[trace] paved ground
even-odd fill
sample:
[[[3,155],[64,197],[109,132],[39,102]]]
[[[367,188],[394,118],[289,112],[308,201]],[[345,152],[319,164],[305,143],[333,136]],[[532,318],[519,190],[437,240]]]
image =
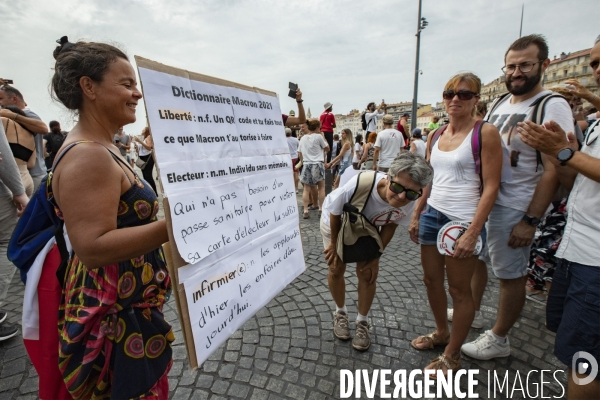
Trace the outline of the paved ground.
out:
[[[340,398],[340,369],[416,369],[425,367],[441,350],[420,352],[410,348],[409,341],[421,334],[432,332],[434,324],[421,278],[419,247],[411,243],[406,232],[399,230],[382,258],[377,291],[371,314],[372,347],[364,354],[353,350],[350,343],[335,339],[332,333],[332,302],[328,291],[317,214],[314,210],[308,220],[301,220],[307,270],[243,326],[196,371],[189,369],[173,299],[165,306],[165,316],[174,326],[177,338],[174,344],[174,364],[169,376],[172,399],[274,399],[281,398],[304,399]],[[487,398],[487,371],[495,371],[503,376],[507,370],[511,389],[518,371],[525,388],[527,373],[532,370],[554,370],[566,368],[552,355],[554,335],[544,328],[544,310],[541,305],[528,301],[520,319],[511,333],[512,356],[494,361],[478,361],[463,357],[463,367],[480,369],[478,391],[481,398]],[[0,343],[0,399],[36,399],[37,375],[28,359],[20,336]],[[22,304],[23,286],[16,275],[2,308],[10,312],[8,322],[19,324]],[[485,329],[489,329],[495,316],[499,287],[490,272],[491,279],[484,300]],[[352,321],[356,316],[357,279],[347,272],[348,307]],[[562,389],[547,372],[543,379],[555,383],[544,385],[544,396],[562,396]],[[535,383],[540,381],[539,373],[529,377],[529,393],[535,398]],[[472,330],[468,339],[475,339],[483,330]],[[523,398],[527,392],[515,391],[511,398]],[[507,398],[506,391],[495,398]],[[564,374],[556,374],[564,384]]]

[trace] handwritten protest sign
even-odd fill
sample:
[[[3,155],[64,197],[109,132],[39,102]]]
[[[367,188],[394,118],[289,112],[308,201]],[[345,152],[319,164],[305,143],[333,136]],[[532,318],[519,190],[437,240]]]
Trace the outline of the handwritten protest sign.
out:
[[[284,131],[278,99],[274,93],[170,67],[136,56],[148,118],[153,137],[157,167],[165,198],[164,204],[170,239],[170,269],[176,284],[176,298],[191,366],[197,367],[236,330],[305,269],[291,161]]]

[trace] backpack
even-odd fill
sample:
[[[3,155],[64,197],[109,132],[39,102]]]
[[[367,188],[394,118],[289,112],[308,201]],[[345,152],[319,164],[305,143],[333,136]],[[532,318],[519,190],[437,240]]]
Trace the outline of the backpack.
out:
[[[366,131],[368,125],[366,119],[365,113],[364,112],[361,116],[361,122],[362,130],[365,131]]]
[[[337,240],[337,251],[340,258],[344,263],[368,261],[379,258],[383,252],[383,244],[378,229],[367,218],[362,212],[367,205],[376,182],[377,171],[366,171],[359,173],[355,190],[349,202],[344,204],[340,231]]]
[[[62,287],[64,280],[64,272],[70,257],[64,236],[64,221],[57,216],[53,203],[50,201],[52,197],[51,180],[52,173],[64,155],[74,146],[83,141],[79,141],[70,144],[56,157],[50,174],[44,177],[39,187],[30,200],[23,214],[17,223],[10,240],[7,251],[7,257],[20,271],[22,283],[26,283],[27,273],[37,257],[50,239],[54,237],[60,254],[61,262],[57,270],[57,277]],[[50,177],[50,184],[47,182]]]
[[[548,101],[553,98],[562,98],[567,101],[565,97],[559,94],[554,93],[550,93],[536,99],[531,105],[530,108],[532,108],[531,114],[531,121],[539,126],[543,122],[545,115],[545,107]],[[488,118],[492,116],[494,112],[508,97],[511,93],[506,93],[501,96],[495,99],[490,107],[490,109],[487,114]],[[539,150],[536,150],[536,157],[537,161],[536,168],[536,173],[539,166],[542,162],[541,154]]]
[[[8,259],[19,269],[22,282],[26,283],[27,273],[34,262],[39,253],[46,245],[51,238],[55,237],[61,257],[61,268],[68,260],[69,254],[63,234],[64,221],[58,218],[53,206],[46,197],[47,181],[48,176],[43,178],[39,188],[34,194],[30,200],[23,214],[19,220],[12,235],[8,245],[7,254]]]

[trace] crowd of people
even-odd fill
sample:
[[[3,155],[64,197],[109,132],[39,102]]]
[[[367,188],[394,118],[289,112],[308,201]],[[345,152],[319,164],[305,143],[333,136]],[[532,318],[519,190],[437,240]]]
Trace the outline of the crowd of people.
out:
[[[600,199],[600,120],[597,115],[600,99],[575,79],[552,91],[543,87],[541,78],[549,64],[547,43],[541,35],[529,35],[514,41],[503,56],[508,94],[495,100],[488,111],[480,101],[481,80],[471,72],[452,75],[441,92],[448,119],[444,124],[436,117],[424,131],[409,128],[407,113],[396,124],[383,103],[369,103],[363,115],[365,137],[344,129],[337,135],[332,103],[326,103],[320,118],[306,119],[300,88],[296,92],[298,115],[283,115],[297,194],[302,183],[303,219],[318,210],[324,257],[329,269],[328,285],[334,304],[333,334],[341,340],[351,340],[354,349],[365,352],[371,347],[369,313],[377,287],[379,260],[400,224],[420,248],[424,283],[436,329],[409,342],[418,351],[444,347],[441,354],[424,367],[446,373],[461,369],[461,353],[481,361],[511,355],[509,332],[521,314],[527,292],[548,290],[546,327],[556,333],[555,356],[570,368],[567,398],[592,398],[600,394],[600,376],[585,385],[575,385],[573,376],[584,379],[593,366],[579,364],[577,352],[585,351],[600,361],[600,281],[599,250],[600,218],[593,212]],[[51,85],[54,99],[78,114],[78,121],[67,134],[56,120],[47,125],[28,107],[21,92],[3,82],[0,93],[0,273],[15,269],[5,254],[12,232],[33,195],[43,193],[68,233],[70,253],[65,264],[44,262],[44,275],[60,279],[58,297],[39,305],[39,336],[49,347],[26,346],[38,373],[41,399],[127,398],[167,398],[174,334],[161,309],[172,288],[161,245],[168,240],[166,221],[156,219],[159,205],[153,170],[153,140],[149,127],[139,136],[128,136],[122,128],[136,120],[136,106],[141,97],[132,65],[123,51],[105,43],[62,41],[54,51],[55,67]],[[465,343],[470,328],[483,328],[481,303],[488,279],[488,266],[500,282],[496,322],[473,342]],[[356,328],[353,338],[346,301],[345,274],[348,263],[356,263],[358,290]],[[449,252],[439,253],[439,232],[453,221],[466,224]],[[595,82],[600,86],[600,36],[589,54]],[[18,329],[5,323],[7,312],[0,312],[0,342],[18,334]],[[324,180],[328,170],[332,174],[334,190],[326,196]],[[582,113],[582,98],[597,110]],[[448,308],[445,280],[453,307]],[[55,249],[49,241],[48,258]]]

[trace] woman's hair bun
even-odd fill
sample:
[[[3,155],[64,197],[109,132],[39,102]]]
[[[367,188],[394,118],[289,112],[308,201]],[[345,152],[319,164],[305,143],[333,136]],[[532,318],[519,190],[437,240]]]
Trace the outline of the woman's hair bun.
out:
[[[67,36],[64,36],[59,39],[55,41],[60,45],[54,49],[53,54],[54,59],[56,60],[59,54],[62,52],[67,50],[75,44],[70,42],[69,42]]]

